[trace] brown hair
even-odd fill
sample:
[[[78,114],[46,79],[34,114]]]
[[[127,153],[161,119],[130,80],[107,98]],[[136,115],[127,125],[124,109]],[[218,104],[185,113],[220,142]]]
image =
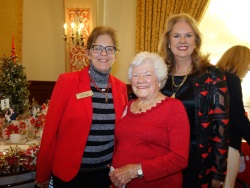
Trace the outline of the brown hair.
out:
[[[192,58],[193,68],[195,70],[203,69],[203,68],[208,66],[209,65],[209,61],[208,59],[209,55],[204,55],[202,54],[200,48],[201,50],[202,41],[201,36],[202,36],[198,27],[198,25],[195,19],[188,14],[186,13],[180,13],[182,14],[178,14],[170,16],[167,21],[165,30],[164,31],[158,47],[158,52],[164,59],[169,68],[168,71],[170,73],[172,72],[174,63],[174,55],[171,50],[172,49],[168,48],[169,43],[170,39],[170,34],[174,26],[177,22],[185,22],[189,24],[193,30],[195,34],[195,40],[196,46],[192,54]]]
[[[115,47],[118,48],[118,40],[116,35],[116,31],[112,28],[108,26],[97,26],[99,27],[95,27],[89,36],[87,40],[87,49],[90,49],[91,47],[95,42],[100,35],[109,35],[111,38],[113,42]]]
[[[222,56],[219,60],[216,65],[223,70],[227,72],[229,72],[236,75],[242,79],[247,73],[248,72],[248,68],[250,64],[250,50],[248,47],[240,45],[235,45],[227,50]]]

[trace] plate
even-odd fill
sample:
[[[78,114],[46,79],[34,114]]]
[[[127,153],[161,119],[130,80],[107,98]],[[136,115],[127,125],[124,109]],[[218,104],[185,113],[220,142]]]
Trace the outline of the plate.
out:
[[[17,143],[13,143],[9,141],[11,140],[7,140],[6,139],[5,144],[17,145],[21,145],[26,143],[28,141],[26,140],[22,140]]]

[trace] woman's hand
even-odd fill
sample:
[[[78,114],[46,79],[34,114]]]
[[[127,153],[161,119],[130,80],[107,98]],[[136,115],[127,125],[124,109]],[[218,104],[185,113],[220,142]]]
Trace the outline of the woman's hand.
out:
[[[139,164],[129,164],[119,168],[115,169],[109,173],[110,178],[113,183],[116,187],[121,188],[133,179],[138,177],[138,176],[137,172],[141,165]]]
[[[212,188],[219,188],[223,187],[223,184],[224,182],[218,180],[212,179]]]
[[[39,184],[36,180],[35,182],[36,186],[40,188],[49,188],[49,184],[50,180],[43,182],[39,182]]]

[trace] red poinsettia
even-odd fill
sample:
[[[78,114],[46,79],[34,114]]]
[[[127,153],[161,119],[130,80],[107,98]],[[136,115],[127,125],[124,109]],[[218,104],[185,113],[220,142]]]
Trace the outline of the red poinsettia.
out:
[[[9,165],[13,165],[17,163],[18,163],[18,157],[16,156],[12,156],[8,158],[7,157],[7,161]]]
[[[14,123],[10,123],[8,124],[7,124],[5,129],[4,130],[5,136],[6,134],[9,138],[10,134],[16,133],[19,133],[19,127],[18,126],[13,124]]]
[[[25,169],[30,170],[35,170],[36,168],[36,159],[38,154],[39,148],[38,144],[37,146],[31,146],[25,151],[24,152],[25,158],[24,156],[23,165],[22,165]]]
[[[19,125],[20,129],[26,129],[27,126],[25,121],[19,121]]]
[[[44,114],[39,114],[37,119],[36,128],[39,129],[44,127],[46,119],[46,115]]]
[[[31,124],[34,128],[38,130],[43,128],[45,123],[46,117],[46,115],[44,114],[39,114],[35,117],[32,117],[29,119]]]
[[[37,118],[36,118],[32,116],[32,118],[31,116],[29,120],[31,124],[33,127],[36,127],[37,122]]]

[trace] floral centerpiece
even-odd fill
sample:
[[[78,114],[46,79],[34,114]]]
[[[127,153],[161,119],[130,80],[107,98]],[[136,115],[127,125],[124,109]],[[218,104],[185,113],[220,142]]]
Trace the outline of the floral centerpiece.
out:
[[[2,152],[0,152],[0,175],[9,174],[13,174],[18,173],[22,171],[31,170],[35,170],[36,168],[36,161],[39,150],[39,145],[30,145],[27,150],[23,150],[19,147],[17,146],[13,147],[11,146],[7,149],[6,149]]]
[[[29,116],[24,119],[19,121],[19,124],[20,130],[24,130],[28,128],[33,128],[37,130],[37,132],[43,130],[45,124],[47,111],[48,110],[49,102],[46,105],[45,103],[41,106],[33,106],[29,113]]]
[[[32,115],[29,119],[30,123],[34,128],[38,130],[42,130],[45,124],[47,111],[48,107],[48,105],[46,104],[41,105],[43,106],[36,108],[38,107],[33,107],[33,110]]]
[[[11,147],[9,148],[4,150],[4,153],[0,152],[0,170],[1,174],[10,173],[14,173],[18,171],[21,163],[21,149],[18,147]]]
[[[36,168],[36,161],[39,150],[39,145],[32,145],[34,146],[30,146],[26,151],[23,151],[23,156],[22,167],[28,170],[35,170]]]
[[[49,101],[46,105],[45,103],[40,106],[33,106],[31,110],[29,111],[28,115],[25,116],[25,118],[17,118],[17,120],[11,120],[7,118],[9,117],[2,118],[0,119],[0,123],[2,127],[2,135],[1,137],[5,140],[10,137],[10,134],[15,133],[22,133],[22,131],[28,128],[33,128],[37,130],[37,132],[41,130],[43,130],[43,128],[45,124],[47,111],[49,106]]]
[[[11,146],[0,153],[0,176],[6,174],[14,174],[24,170],[24,171],[29,170],[36,170],[36,161],[40,146],[32,144],[28,146],[28,149],[23,150],[18,146],[13,147]],[[3,126],[2,132],[5,137],[9,137],[10,133],[20,133],[20,131],[24,130],[31,126],[38,131],[43,129],[46,120],[46,116],[49,105],[49,103],[45,104],[45,103],[41,106],[33,106],[28,115],[24,118],[13,121],[9,120],[6,118],[0,118],[0,122]]]
[[[5,139],[9,138],[10,136],[10,134],[17,133],[21,132],[20,131],[19,126],[19,122],[17,121],[9,121],[3,118],[1,118],[0,122],[1,120],[2,130],[2,138]]]

